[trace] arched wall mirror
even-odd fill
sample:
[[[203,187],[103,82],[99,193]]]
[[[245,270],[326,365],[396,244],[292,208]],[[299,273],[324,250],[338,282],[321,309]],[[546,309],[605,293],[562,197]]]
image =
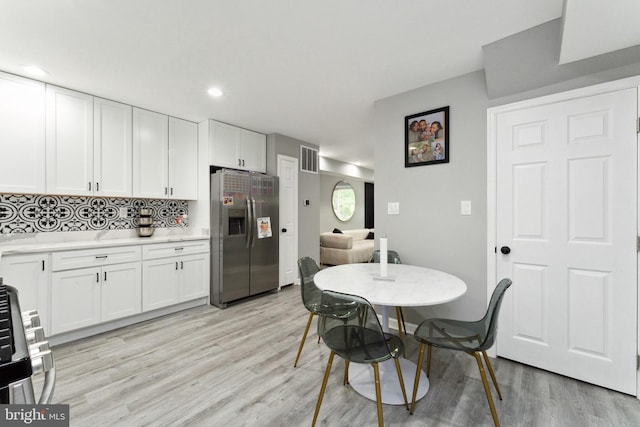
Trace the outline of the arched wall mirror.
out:
[[[355,192],[351,184],[345,181],[338,181],[338,183],[334,186],[332,194],[332,203],[333,211],[338,220],[344,222],[349,221],[354,215],[356,204]]]

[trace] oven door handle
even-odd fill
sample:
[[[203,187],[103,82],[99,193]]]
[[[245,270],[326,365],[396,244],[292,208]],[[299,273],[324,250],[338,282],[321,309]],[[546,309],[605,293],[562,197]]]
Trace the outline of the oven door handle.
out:
[[[52,352],[49,347],[48,342],[44,341],[30,345],[31,360],[32,362],[34,372],[41,370],[44,372],[44,378],[42,392],[38,401],[38,404],[48,404],[52,401],[55,385],[56,375],[55,364]]]

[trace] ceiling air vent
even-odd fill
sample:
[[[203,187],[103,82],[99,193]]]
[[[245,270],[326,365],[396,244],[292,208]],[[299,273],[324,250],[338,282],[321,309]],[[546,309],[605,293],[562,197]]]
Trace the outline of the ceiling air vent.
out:
[[[310,147],[300,146],[300,165],[301,171],[318,174],[318,150]]]

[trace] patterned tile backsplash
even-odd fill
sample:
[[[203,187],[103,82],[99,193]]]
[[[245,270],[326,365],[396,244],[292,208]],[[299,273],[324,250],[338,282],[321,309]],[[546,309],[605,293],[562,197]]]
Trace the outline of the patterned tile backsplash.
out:
[[[106,198],[67,196],[37,195],[22,195],[0,194],[0,234],[101,230],[135,229],[137,225],[138,212],[139,208],[151,208],[153,212],[154,224],[155,228],[177,227],[176,218],[181,215],[188,215],[188,202],[180,200]],[[120,208],[126,208],[127,212],[126,218],[120,218]]]

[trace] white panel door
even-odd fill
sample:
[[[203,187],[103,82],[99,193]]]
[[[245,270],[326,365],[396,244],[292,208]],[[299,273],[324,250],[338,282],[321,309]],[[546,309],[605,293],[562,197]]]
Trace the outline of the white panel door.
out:
[[[169,117],[169,197],[184,200],[196,200],[198,197],[198,133],[197,124],[195,123],[172,117]]]
[[[47,176],[46,188],[48,194],[79,195],[92,195],[94,190],[93,179],[93,96],[53,86],[47,85],[46,94],[47,112],[46,116]]]
[[[514,284],[506,294],[499,321],[498,355],[622,392],[636,394],[637,281],[636,264],[637,141],[636,130],[636,89],[621,91],[499,113],[497,119],[497,278],[510,277]]]
[[[0,154],[0,192],[19,194],[32,193],[45,194],[45,84],[8,74],[0,73]]]
[[[100,196],[131,197],[132,193],[132,106],[94,97],[94,194]]]
[[[133,108],[133,197],[168,198],[168,183],[168,116],[150,111]]]
[[[298,159],[281,155],[277,155],[278,167],[277,173],[279,178],[279,214],[281,226],[279,244],[279,287],[296,282],[298,277],[297,259],[298,259],[297,229],[298,223]]]

